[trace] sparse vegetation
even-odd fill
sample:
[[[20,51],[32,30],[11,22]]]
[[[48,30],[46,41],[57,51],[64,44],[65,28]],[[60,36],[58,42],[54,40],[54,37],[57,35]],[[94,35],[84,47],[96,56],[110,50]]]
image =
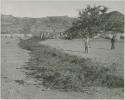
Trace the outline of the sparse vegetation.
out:
[[[41,80],[41,84],[52,89],[66,90],[77,91],[82,91],[83,88],[87,86],[95,86],[104,87],[115,88],[124,87],[124,80],[122,77],[114,75],[114,67],[112,70],[112,67],[102,67],[104,66],[98,63],[94,63],[89,59],[79,58],[75,56],[72,56],[68,54],[66,54],[54,48],[49,47],[44,45],[39,44],[39,41],[42,41],[38,38],[30,38],[32,39],[24,40],[20,41],[19,45],[24,49],[32,51],[30,53],[31,57],[24,68],[27,70],[26,75],[33,78],[37,78],[40,82]],[[116,72],[118,71],[116,70],[115,70]]]
[[[77,19],[66,16],[54,16],[48,17],[38,18],[22,17],[15,17],[11,15],[1,15],[1,31],[3,34],[6,33],[21,33],[28,34],[30,33],[36,36],[40,35],[40,32],[47,32],[51,33],[56,32],[62,32],[66,30],[70,27],[72,26],[72,22]]]

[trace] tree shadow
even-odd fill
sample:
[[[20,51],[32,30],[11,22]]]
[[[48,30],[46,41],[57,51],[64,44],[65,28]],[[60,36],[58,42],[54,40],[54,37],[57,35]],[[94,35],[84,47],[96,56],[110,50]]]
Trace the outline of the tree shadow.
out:
[[[95,48],[98,49],[109,50],[111,49],[105,48]]]
[[[84,53],[84,49],[83,51],[79,51],[69,50],[62,50],[65,51],[76,52]]]
[[[108,50],[110,50],[110,48],[103,48],[105,47],[99,48],[89,47],[91,50],[91,48],[96,49]]]

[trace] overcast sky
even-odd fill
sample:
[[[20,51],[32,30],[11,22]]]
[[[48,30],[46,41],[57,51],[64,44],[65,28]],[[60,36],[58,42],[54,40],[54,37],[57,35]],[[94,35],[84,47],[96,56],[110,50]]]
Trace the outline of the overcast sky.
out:
[[[38,17],[55,16],[62,16],[77,17],[78,15],[78,11],[83,8],[85,8],[88,4],[92,6],[95,5],[103,5],[108,7],[110,12],[115,10],[122,12],[120,13],[124,13],[124,2],[122,1],[117,1],[119,0],[115,1],[102,1],[88,0],[89,1],[78,0],[74,1],[76,0],[70,1],[72,0],[66,1],[67,0],[56,1],[50,0],[46,1],[38,0],[2,0],[1,5],[2,3],[2,14],[6,14],[13,15],[19,17]]]

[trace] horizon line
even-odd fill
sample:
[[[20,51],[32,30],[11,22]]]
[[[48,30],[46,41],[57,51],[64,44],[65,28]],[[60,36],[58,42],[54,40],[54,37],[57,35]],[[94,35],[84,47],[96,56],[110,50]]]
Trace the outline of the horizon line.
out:
[[[67,17],[74,18],[78,18],[78,15],[77,17],[73,16],[63,15],[59,15],[55,16],[57,15],[51,16],[45,16],[37,17],[25,16],[16,16],[12,14],[2,14],[1,12],[1,17],[3,15],[16,17],[23,18],[39,18],[52,17]],[[106,12],[108,13],[115,12],[116,11],[124,15],[125,14],[119,11],[115,10],[114,11]]]

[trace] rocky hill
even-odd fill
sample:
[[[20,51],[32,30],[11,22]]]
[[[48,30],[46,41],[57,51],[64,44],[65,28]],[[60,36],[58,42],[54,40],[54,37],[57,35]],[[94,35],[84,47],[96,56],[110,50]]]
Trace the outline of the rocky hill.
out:
[[[72,26],[72,22],[76,21],[77,20],[76,18],[72,18],[67,16],[54,16],[48,17],[36,18],[20,17],[15,17],[11,15],[2,15],[1,18],[1,32],[2,34],[7,33],[22,33],[26,34],[30,33],[35,35],[40,33],[41,32],[48,32],[50,33],[63,32],[70,28]],[[107,14],[107,21],[105,22],[109,23],[107,25],[107,30],[117,30],[123,33],[124,27],[124,15],[121,13],[117,11],[114,11]]]
[[[1,18],[1,33],[13,33],[11,34],[16,33],[20,33],[29,34],[27,33],[36,34],[42,32],[62,32],[66,30],[70,27],[72,26],[72,22],[77,19],[65,16],[54,16],[50,17],[36,18],[20,17],[15,17],[11,15],[2,15]]]

